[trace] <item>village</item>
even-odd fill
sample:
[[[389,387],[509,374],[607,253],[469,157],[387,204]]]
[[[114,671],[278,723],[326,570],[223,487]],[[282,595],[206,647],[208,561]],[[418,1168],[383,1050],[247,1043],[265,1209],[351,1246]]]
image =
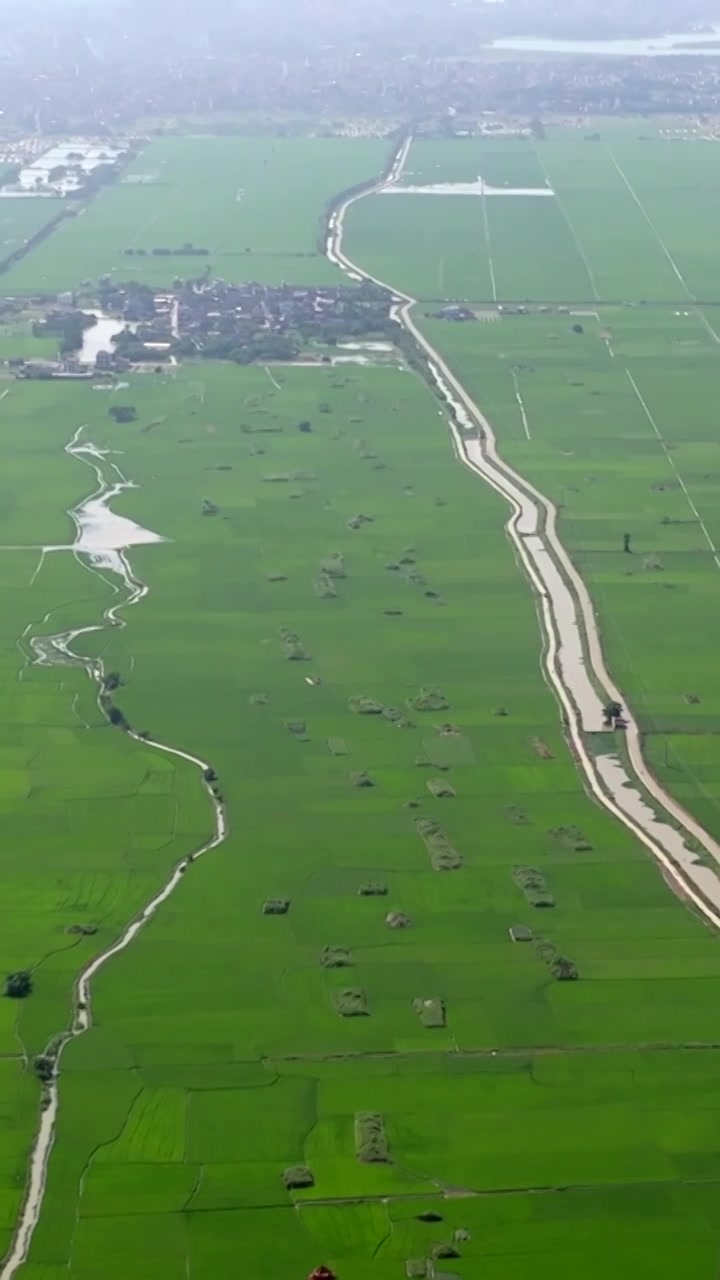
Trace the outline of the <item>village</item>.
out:
[[[360,339],[391,342],[397,328],[391,317],[392,295],[368,281],[350,289],[346,286],[270,286],[252,282],[236,284],[210,279],[177,284],[174,290],[156,291],[143,283],[113,284],[105,276],[98,284],[98,309],[82,309],[72,293],[59,295],[52,303],[39,306],[32,322],[32,332],[36,338],[57,338],[57,358],[27,356],[5,362],[16,378],[88,378],[100,373],[121,373],[133,369],[151,369],[189,359],[222,359],[245,365],[256,361],[333,360],[332,350],[344,341]],[[12,307],[13,300],[5,299],[5,308]]]

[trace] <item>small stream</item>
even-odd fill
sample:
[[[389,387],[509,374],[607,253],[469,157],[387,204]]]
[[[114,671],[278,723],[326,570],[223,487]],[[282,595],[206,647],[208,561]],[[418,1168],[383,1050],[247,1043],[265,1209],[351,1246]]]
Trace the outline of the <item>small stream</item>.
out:
[[[108,452],[85,440],[82,426],[64,448],[71,457],[86,464],[95,474],[97,486],[93,493],[69,512],[77,533],[72,547],[43,547],[40,564],[46,552],[69,550],[92,571],[117,579],[117,599],[105,609],[100,622],[50,635],[26,635],[25,640],[38,666],[69,665],[82,667],[97,686],[99,700],[104,672],[103,661],[79,655],[71,648],[79,637],[128,624],[120,612],[140,602],[150,590],[133,571],[126,552],[133,546],[165,542],[160,535],[112,511],[110,503],[122,493],[138,486],[126,479]],[[0,1269],[0,1280],[10,1280],[27,1259],[32,1237],[42,1209],[49,1160],[54,1142],[59,1104],[59,1068],[63,1050],[68,1042],[92,1027],[91,980],[110,959],[126,948],[180,884],[190,864],[225,841],[228,830],[226,810],[203,775],[211,766],[197,756],[153,739],[141,739],[129,729],[129,735],[146,747],[186,760],[201,771],[213,811],[213,829],[208,841],[176,864],[164,885],[123,931],[118,939],[85,966],[75,984],[71,1026],[53,1041],[54,1074],[44,1091],[40,1122],[31,1153],[29,1175],[23,1207],[10,1253]]]

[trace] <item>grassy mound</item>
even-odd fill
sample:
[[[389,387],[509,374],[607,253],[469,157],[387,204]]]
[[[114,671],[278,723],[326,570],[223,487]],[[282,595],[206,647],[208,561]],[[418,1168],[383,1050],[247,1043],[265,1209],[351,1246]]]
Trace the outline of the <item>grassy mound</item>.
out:
[[[302,1165],[296,1165],[285,1169],[282,1175],[282,1179],[285,1186],[288,1190],[312,1187],[314,1184],[314,1177],[309,1167]]]
[[[445,695],[440,689],[436,688],[431,689],[421,688],[419,693],[408,699],[408,705],[414,710],[420,712],[437,712],[448,709],[450,705]]]
[[[427,780],[426,785],[433,796],[437,798],[451,798],[455,796],[456,792],[450,783],[443,779],[439,778],[432,778]]]
[[[369,1015],[368,1002],[366,992],[360,988],[344,988],[333,993],[333,1002],[338,1013],[344,1017],[361,1017]]]
[[[348,705],[351,710],[357,714],[362,715],[381,715],[384,709],[382,703],[366,696],[359,695],[351,697],[348,701]]]
[[[416,998],[413,1002],[413,1007],[423,1026],[429,1029],[442,1028],[446,1027],[446,1015],[444,1003],[441,998]]]
[[[546,940],[539,939],[536,943],[536,951],[540,957],[550,970],[554,978],[558,981],[575,981],[579,979],[579,972],[574,962],[561,954],[554,945]]]
[[[442,871],[459,869],[463,863],[462,857],[453,846],[438,823],[429,817],[417,817],[413,823],[415,829],[424,841],[429,854],[433,869]]]
[[[283,915],[288,913],[290,904],[290,900],[286,899],[272,898],[265,901],[262,908],[263,915]]]
[[[389,1148],[382,1113],[358,1112],[355,1116],[355,1142],[357,1158],[364,1163],[390,1163]]]
[[[593,847],[578,827],[574,825],[568,825],[551,829],[550,832],[560,843],[574,852],[579,852],[592,851]]]
[[[298,635],[286,628],[281,628],[280,633],[283,656],[288,660],[293,661],[305,661],[309,660],[311,656],[305,649]]]
[[[353,962],[350,950],[347,948],[339,946],[323,946],[321,953],[320,961],[322,967],[330,969],[334,968],[353,967]]]
[[[524,894],[526,899],[530,905],[536,908],[553,908],[555,904],[555,898],[549,889],[544,877],[540,871],[535,868],[518,866],[513,869],[513,879]]]

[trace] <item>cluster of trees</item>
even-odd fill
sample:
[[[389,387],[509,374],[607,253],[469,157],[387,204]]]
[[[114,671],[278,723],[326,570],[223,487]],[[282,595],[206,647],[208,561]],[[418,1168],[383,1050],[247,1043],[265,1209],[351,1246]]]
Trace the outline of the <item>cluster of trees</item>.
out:
[[[31,994],[33,987],[33,981],[31,972],[25,970],[11,973],[6,977],[4,988],[4,993],[6,997],[17,999],[23,998]]]
[[[128,329],[125,329],[112,340],[117,355],[133,363],[146,362],[161,363],[169,360],[170,354],[169,350],[165,351],[150,350],[145,345],[139,335]]]
[[[190,242],[185,242],[179,247],[154,247],[150,252],[152,256],[210,256],[210,250],[203,247],[196,247]],[[122,251],[124,256],[146,256],[148,252],[146,249],[129,247]]]
[[[131,405],[115,405],[110,408],[108,412],[109,416],[117,423],[127,423],[137,420],[137,412],[135,407]],[[115,688],[118,686],[108,683],[111,678],[109,676],[105,683],[105,688]],[[114,676],[115,672],[110,675]]]
[[[37,337],[46,337],[53,336],[59,339],[58,345],[60,356],[71,354],[82,346],[84,331],[97,323],[96,318],[81,311],[73,311],[49,316],[45,320],[33,322],[32,329],[33,335]]]
[[[152,321],[155,317],[154,295],[156,291],[147,285],[137,282],[112,283],[110,276],[102,276],[98,283],[98,295],[103,311],[120,313],[130,322]]]
[[[297,334],[278,334],[261,332],[249,336],[235,333],[204,339],[195,339],[189,336],[180,339],[174,344],[173,353],[178,358],[197,356],[201,355],[205,358],[227,360],[243,365],[251,364],[255,361],[294,360],[301,350],[301,340]]]

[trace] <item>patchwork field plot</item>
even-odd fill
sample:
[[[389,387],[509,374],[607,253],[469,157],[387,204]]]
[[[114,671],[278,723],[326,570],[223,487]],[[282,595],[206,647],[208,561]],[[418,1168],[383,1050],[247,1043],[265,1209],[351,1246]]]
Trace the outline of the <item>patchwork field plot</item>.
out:
[[[62,205],[60,201],[49,197],[37,198],[19,198],[0,198],[0,263],[16,252],[39,231],[62,212]]]
[[[720,389],[715,309],[646,309],[639,311],[604,309],[595,314],[507,317],[493,325],[448,326],[430,322],[434,340],[446,351],[466,385],[476,391],[499,430],[505,455],[560,506],[562,535],[595,594],[611,666],[646,730],[651,760],[665,783],[714,833],[720,833],[720,817],[715,730],[720,707],[712,644],[717,618],[720,472],[717,467],[717,433],[713,407]],[[630,532],[630,555],[624,551],[624,533]]]
[[[673,897],[642,850],[586,798],[560,735],[555,707],[539,676],[533,604],[505,543],[501,501],[456,466],[433,401],[414,374],[392,366],[271,370],[207,366],[130,382],[138,421],[117,427],[93,388],[75,384],[54,391],[95,442],[123,451],[125,468],[141,486],[118,500],[118,509],[161,530],[168,543],[132,550],[133,565],[152,588],[126,629],[83,642],[128,680],[116,697],[129,721],[213,761],[232,818],[230,839],[191,870],[170,903],[93,984],[97,1027],[65,1051],[58,1136],[43,1214],[32,1244],[31,1265],[69,1265],[75,1280],[89,1280],[107,1252],[118,1278],[141,1243],[158,1275],[210,1267],[218,1278],[232,1273],[240,1231],[257,1274],[290,1278],[323,1258],[358,1277],[371,1253],[388,1279],[445,1246],[461,1255],[464,1275],[511,1275],[523,1247],[508,1224],[531,1213],[522,1191],[583,1183],[580,1221],[602,1212],[612,1184],[652,1184],[648,1213],[667,1214],[666,1186],[691,1175],[711,1186],[714,1052],[682,1052],[684,1043],[714,1043],[720,957],[714,937]],[[467,1217],[446,1209],[437,1188],[519,1192],[496,1221],[508,1247],[501,1261],[474,1197]],[[561,1224],[538,1265],[557,1268],[557,1250],[600,1275],[592,1246]],[[694,1236],[698,1200],[677,1199],[666,1231],[676,1258]],[[572,961],[580,980],[559,982],[543,956],[543,942]],[[553,907],[533,906],[522,867],[541,878]],[[640,1233],[624,1274],[656,1255],[652,1240]],[[716,1237],[709,1221],[693,1246],[702,1269]],[[668,1121],[666,1089],[685,1073],[675,1119]],[[382,1196],[403,1227],[388,1238]],[[531,1045],[576,1051],[532,1058]],[[362,1207],[327,1206],[345,1196],[366,1198]],[[314,590],[319,571],[331,581],[334,595]],[[284,1240],[267,1260],[268,1230]],[[530,942],[511,940],[518,925],[531,928]],[[439,1226],[417,1221],[424,1211],[442,1215]],[[434,869],[450,850],[453,870]]]
[[[120,626],[76,637],[73,647],[118,674],[113,703],[131,726],[207,760],[229,819],[228,839],[186,872],[153,920],[93,979],[93,1026],[63,1054],[58,1124],[43,1207],[22,1276],[32,1280],[235,1278],[239,1265],[258,1280],[296,1280],[324,1261],[344,1280],[572,1278],[715,1277],[719,1245],[718,1064],[719,939],[673,895],[643,847],[586,796],[543,677],[535,603],[505,537],[506,504],[456,462],[438,400],[399,362],[256,367],[201,363],[123,379],[132,420],[116,423],[93,383],[12,383],[0,404],[0,573],[3,589],[0,783],[5,971],[32,970],[32,995],[0,1001],[0,1245],[6,1245],[18,1211],[39,1090],[28,1062],[68,1021],[74,977],[206,837],[213,817],[196,772],[102,722],[92,684],[80,668],[33,666],[29,637],[99,621],[115,586],[58,549],[71,538],[70,508],[95,480],[63,447],[79,426],[136,484],[113,507],[167,539],[127,553],[148,593]],[[720,835],[713,640],[719,567],[714,423],[720,323],[690,296],[711,240],[684,241],[662,184],[714,192],[715,147],[692,154],[630,124],[586,136],[557,129],[547,140],[414,143],[405,181],[553,185],[556,197],[369,196],[350,210],[346,246],[372,272],[421,298],[417,318],[492,420],[504,455],[559,504],[562,534],[595,594],[610,663],[645,728],[649,757],[667,786]],[[321,281],[331,269],[317,251],[318,213],[330,194],[383,170],[386,144],[329,139],[169,139],[151,144],[128,175],[17,267],[18,279],[71,283],[106,271],[169,279],[191,258],[121,252],[166,242],[208,246],[208,265],[227,277]],[[451,298],[468,298],[480,317],[452,325],[429,314]],[[501,299],[536,300],[529,315],[498,311]],[[288,174],[297,174],[298,200],[287,202]]]
[[[355,206],[348,221],[347,250],[370,270],[420,298],[518,302],[716,301],[720,296],[720,273],[715,262],[714,239],[720,201],[720,146],[700,141],[674,145],[642,121],[619,130],[603,124],[573,131],[549,127],[547,139],[470,139],[445,143],[415,141],[410,149],[403,181],[414,184],[472,182],[480,175],[491,186],[539,188],[548,183],[555,193],[555,199],[526,196],[379,196]],[[421,207],[430,200],[443,205],[429,212]],[[452,206],[461,202],[469,206],[461,216]]]
[[[337,276],[319,249],[325,204],[339,191],[382,173],[388,154],[388,144],[378,140],[349,140],[314,138],[166,138],[147,145],[118,184],[106,190],[3,278],[5,291],[54,293],[108,273],[120,280],[134,280],[169,286],[175,277],[199,273],[206,265],[226,279],[268,282],[321,283]],[[207,251],[202,257],[173,252],[189,246]],[[4,204],[46,204],[42,201],[0,201],[0,234]]]

